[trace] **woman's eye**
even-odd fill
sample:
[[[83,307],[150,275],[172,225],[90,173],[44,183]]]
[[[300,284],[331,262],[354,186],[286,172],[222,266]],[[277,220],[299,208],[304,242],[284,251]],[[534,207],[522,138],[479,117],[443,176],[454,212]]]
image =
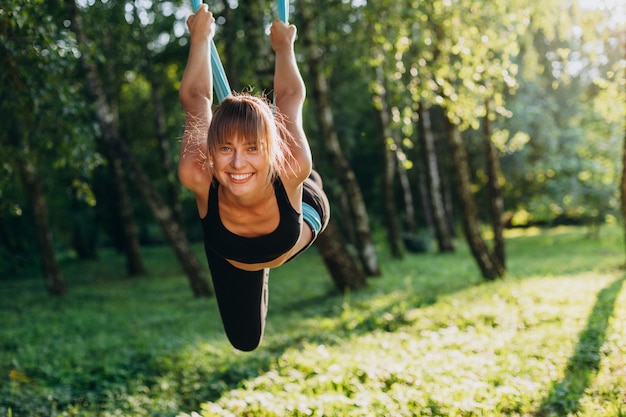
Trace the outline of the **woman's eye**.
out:
[[[249,146],[249,151],[254,152],[258,151],[257,150],[257,147],[255,146],[251,146],[250,148]]]

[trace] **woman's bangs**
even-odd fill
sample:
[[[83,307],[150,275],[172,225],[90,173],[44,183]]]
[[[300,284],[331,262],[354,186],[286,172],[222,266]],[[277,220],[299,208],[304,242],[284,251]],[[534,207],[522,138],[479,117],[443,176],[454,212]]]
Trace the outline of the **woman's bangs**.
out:
[[[212,127],[216,127],[215,143],[220,145],[228,142],[235,138],[246,143],[254,144],[258,149],[267,149],[268,144],[266,143],[267,129],[266,122],[261,113],[250,104],[239,100],[233,100],[226,105],[222,104],[222,108],[218,109],[213,121],[218,123],[212,123]]]
[[[266,150],[267,146],[266,140],[267,132],[266,122],[261,113],[260,113],[249,105],[245,107],[247,111],[243,118],[244,122],[241,123],[240,138],[246,141],[246,143],[254,143],[259,149]]]

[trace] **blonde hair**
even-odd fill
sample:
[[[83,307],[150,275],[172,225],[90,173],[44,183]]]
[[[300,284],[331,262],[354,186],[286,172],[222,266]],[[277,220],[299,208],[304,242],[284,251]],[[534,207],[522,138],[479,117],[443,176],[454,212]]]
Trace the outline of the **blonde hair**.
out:
[[[286,128],[283,115],[265,98],[243,93],[228,96],[218,107],[213,114],[208,133],[207,144],[210,156],[214,153],[219,146],[227,142],[234,137],[255,144],[266,156],[270,166],[269,175],[267,179],[268,183],[273,181],[278,175],[288,175],[289,171],[295,172],[293,164],[296,162],[291,151],[290,145],[296,143]]]

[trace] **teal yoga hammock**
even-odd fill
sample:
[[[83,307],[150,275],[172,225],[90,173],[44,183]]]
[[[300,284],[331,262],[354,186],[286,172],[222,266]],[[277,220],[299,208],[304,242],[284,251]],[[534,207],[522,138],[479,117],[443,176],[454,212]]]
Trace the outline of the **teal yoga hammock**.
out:
[[[231,94],[231,89],[218,53],[213,40],[211,40],[210,45],[211,65],[212,69],[214,89],[219,103],[220,103]],[[277,0],[279,18],[287,24],[289,16],[289,0]],[[201,5],[201,0],[192,0],[194,13]]]

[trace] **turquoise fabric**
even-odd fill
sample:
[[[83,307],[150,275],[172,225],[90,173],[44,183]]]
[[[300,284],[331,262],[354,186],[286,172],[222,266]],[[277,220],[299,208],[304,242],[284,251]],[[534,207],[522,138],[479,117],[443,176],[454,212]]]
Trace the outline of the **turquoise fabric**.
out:
[[[278,12],[280,20],[286,23],[288,22],[289,16],[289,0],[278,0]]]
[[[211,41],[210,49],[211,55],[211,60],[213,79],[214,88],[218,101],[218,103],[222,103],[227,97],[231,95],[231,89],[218,53],[213,41]]]
[[[321,219],[319,213],[310,205],[304,202],[303,201],[302,206],[303,219],[314,231],[314,235],[316,235],[321,231],[322,225]]]

